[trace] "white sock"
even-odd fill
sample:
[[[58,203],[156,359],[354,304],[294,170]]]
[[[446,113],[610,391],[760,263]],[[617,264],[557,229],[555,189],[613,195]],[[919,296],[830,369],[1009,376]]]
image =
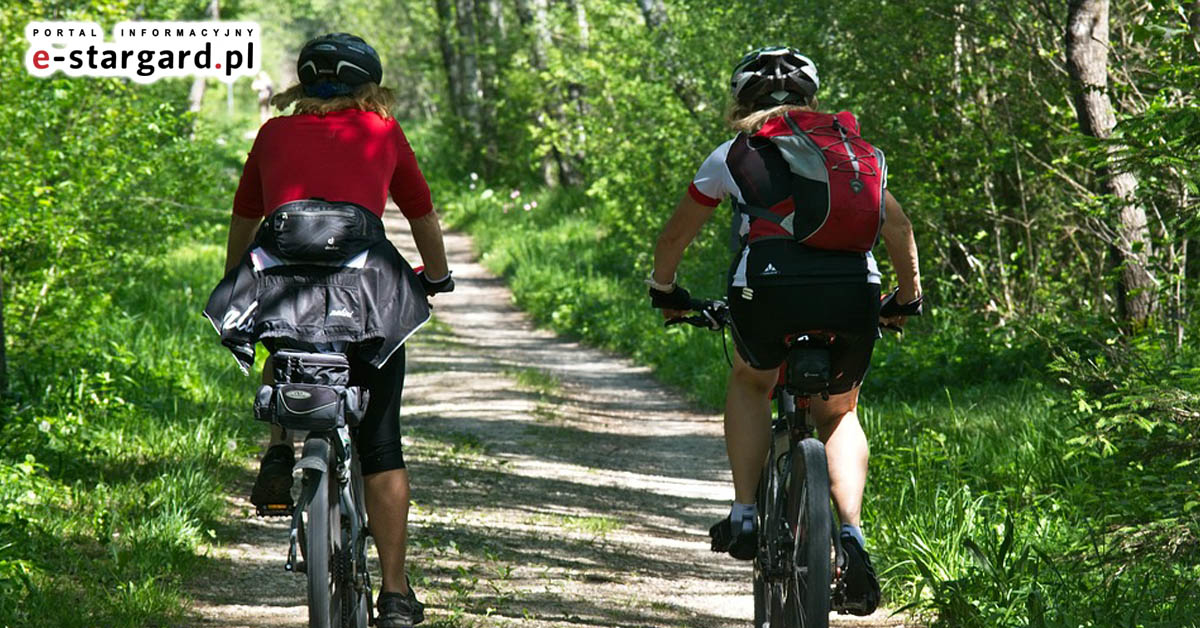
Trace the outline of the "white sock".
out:
[[[744,504],[734,501],[732,506],[729,518],[734,529],[735,533],[749,533],[753,531],[757,514],[756,508],[756,504]]]
[[[843,524],[840,531],[844,534],[848,534],[855,538],[861,546],[865,549],[866,544],[864,535],[860,527],[847,524]]]

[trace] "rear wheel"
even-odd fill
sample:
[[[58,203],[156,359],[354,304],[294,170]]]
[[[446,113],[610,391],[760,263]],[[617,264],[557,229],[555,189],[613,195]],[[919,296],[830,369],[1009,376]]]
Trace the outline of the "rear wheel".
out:
[[[769,626],[775,628],[790,627],[795,624],[788,623],[786,603],[787,599],[786,581],[779,570],[788,564],[792,545],[784,508],[785,504],[780,502],[787,497],[779,483],[789,475],[790,458],[787,454],[787,432],[779,432],[773,435],[775,440],[771,462],[765,466],[760,482],[756,502],[759,515],[759,547],[754,563],[755,628]]]
[[[346,528],[347,547],[351,549],[353,558],[352,563],[353,567],[347,585],[347,599],[351,605],[350,622],[348,626],[355,628],[367,628],[369,620],[369,609],[372,602],[372,595],[367,567],[367,520],[365,508],[365,491],[359,460],[354,456],[352,464],[351,489],[351,506],[354,510],[343,517]],[[354,518],[359,524],[357,539],[353,539],[352,530],[355,524]]]
[[[328,454],[326,471],[311,469],[305,471],[305,482],[311,487],[311,497],[304,505],[302,526],[304,526],[303,543],[305,558],[310,628],[342,628],[341,602],[338,579],[336,575],[340,560],[338,553],[341,545],[341,518],[336,479],[332,477],[335,467],[332,448],[325,444]],[[306,455],[309,448],[306,443]]]
[[[828,622],[834,557],[828,467],[823,443],[815,439],[808,438],[801,441],[795,449],[788,489],[788,528],[794,543],[792,547],[792,571],[787,579],[786,612],[789,622],[785,625],[809,628],[827,628]]]

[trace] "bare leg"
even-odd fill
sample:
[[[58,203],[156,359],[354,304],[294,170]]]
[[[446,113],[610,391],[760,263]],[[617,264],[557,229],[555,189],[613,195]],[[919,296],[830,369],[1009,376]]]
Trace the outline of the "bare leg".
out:
[[[827,401],[816,397],[812,399],[813,420],[825,445],[831,485],[831,493],[836,503],[841,523],[860,527],[861,508],[868,467],[869,447],[856,412],[859,388],[855,388],[847,393],[831,396]]]
[[[409,509],[410,489],[407,469],[395,469],[364,476],[366,504],[371,530],[379,553],[382,576],[381,591],[407,594],[408,586],[405,569],[407,534],[407,518]]]
[[[735,351],[733,368],[729,377],[724,425],[727,451],[733,476],[736,503],[754,504],[757,485],[769,449],[771,412],[768,394],[777,379],[778,369],[761,370],[750,367]]]

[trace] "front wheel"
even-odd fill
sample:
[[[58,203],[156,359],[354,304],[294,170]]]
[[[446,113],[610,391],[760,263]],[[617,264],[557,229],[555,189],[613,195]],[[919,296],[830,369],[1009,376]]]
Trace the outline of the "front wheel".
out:
[[[829,615],[833,564],[834,559],[830,502],[830,483],[824,445],[816,439],[808,438],[801,441],[795,449],[788,491],[788,524],[794,539],[792,573],[788,583],[787,617],[799,619],[793,625],[808,628],[827,628]]]

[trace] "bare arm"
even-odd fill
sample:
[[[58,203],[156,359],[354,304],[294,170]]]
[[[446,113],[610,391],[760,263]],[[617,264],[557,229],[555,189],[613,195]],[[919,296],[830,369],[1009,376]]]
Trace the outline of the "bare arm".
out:
[[[261,219],[257,218],[246,218],[233,213],[231,219],[227,245],[225,268],[226,273],[239,263],[241,259],[251,244]]]
[[[440,223],[436,209],[420,217],[409,221],[414,242],[421,256],[426,277],[436,280],[446,277],[449,273]]]
[[[899,303],[910,303],[922,294],[920,281],[918,253],[911,222],[896,199],[885,189],[885,223],[882,230],[884,244],[896,273],[899,286],[899,292],[896,298]]]
[[[655,250],[654,268],[652,275],[654,281],[663,284],[672,283],[685,249],[691,243],[714,212],[715,208],[703,205],[694,200],[690,195],[684,194],[671,217],[664,227],[658,238]]]

